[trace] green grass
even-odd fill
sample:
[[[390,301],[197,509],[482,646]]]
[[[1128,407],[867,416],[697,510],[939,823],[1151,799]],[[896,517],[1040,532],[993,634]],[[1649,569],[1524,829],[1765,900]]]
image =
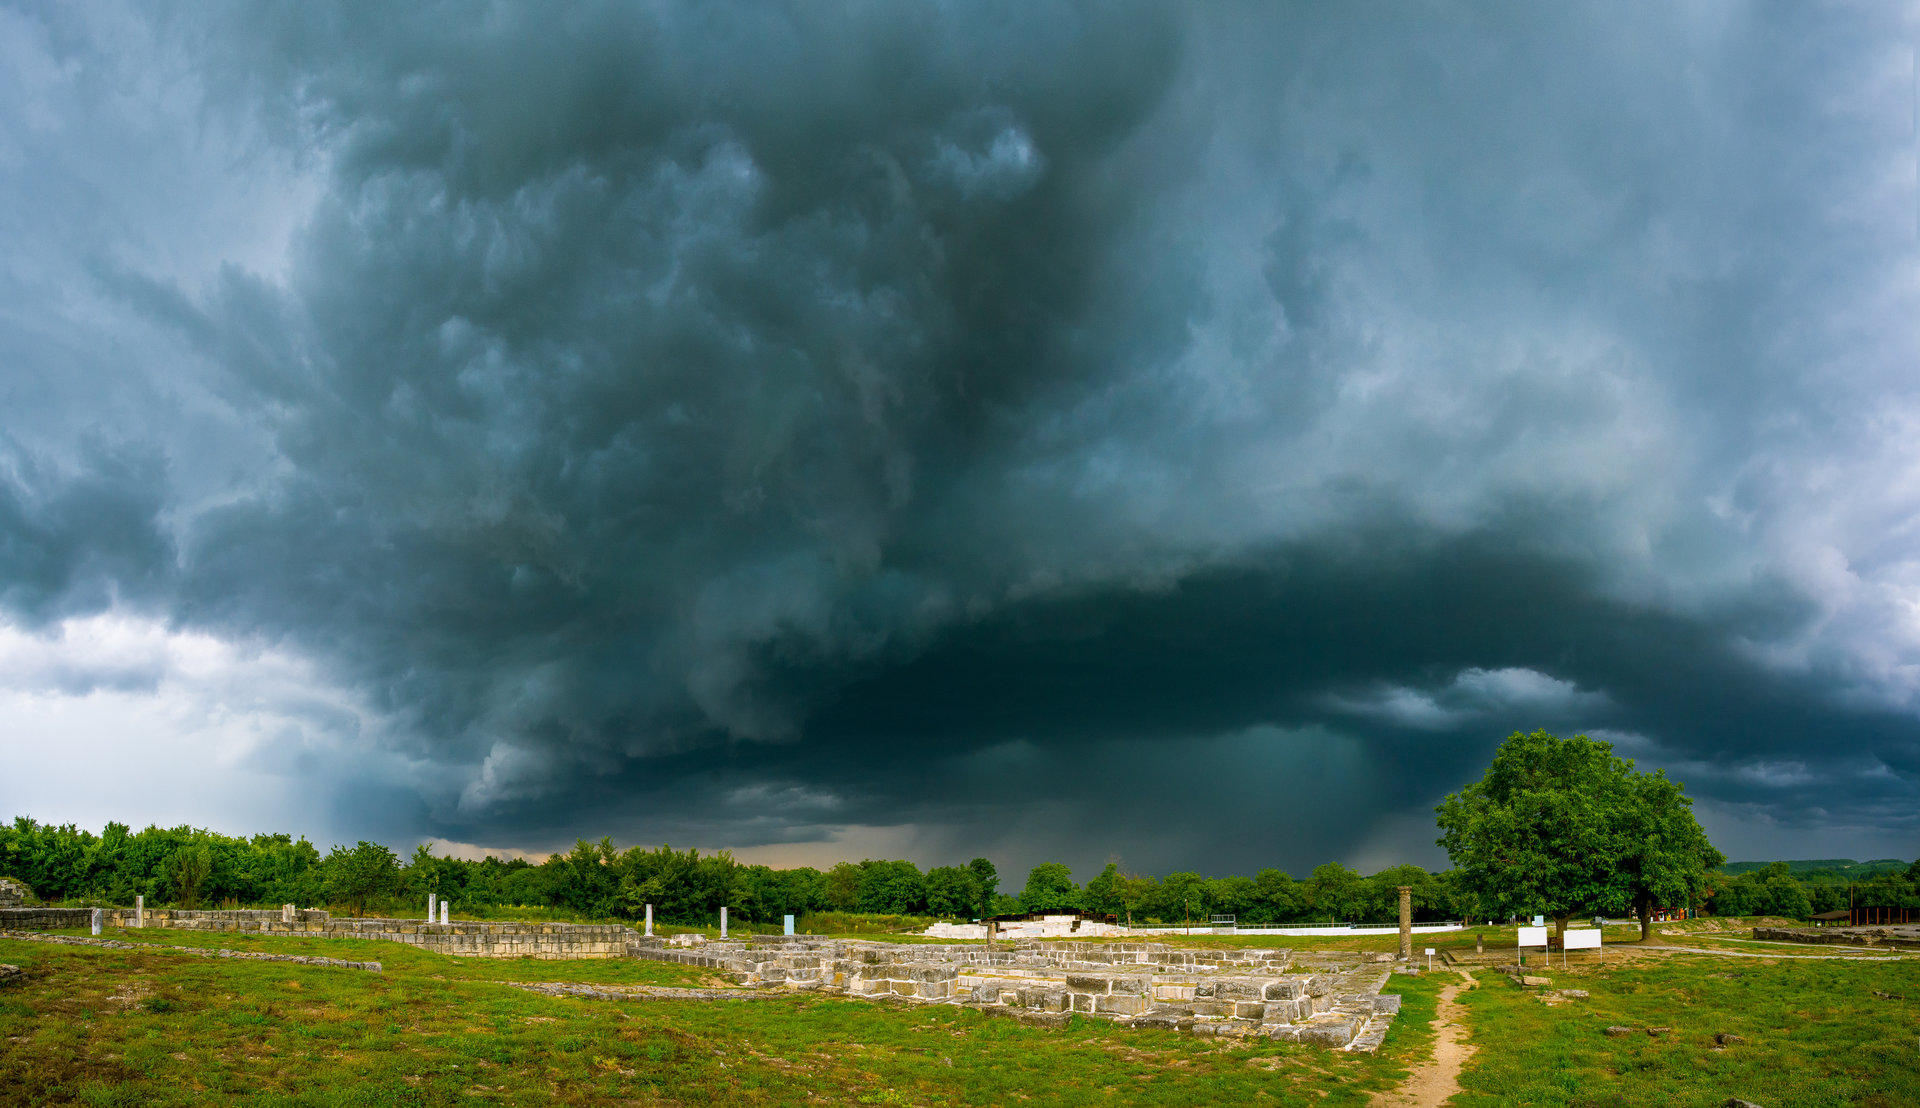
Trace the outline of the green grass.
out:
[[[1404,1009],[1380,1055],[1366,1058],[1262,1041],[1245,1047],[1086,1020],[1056,1031],[954,1007],[908,1007],[820,996],[711,1002],[613,1002],[541,996],[510,987],[510,981],[699,984],[702,970],[637,960],[565,961],[461,959],[382,942],[152,930],[109,933],[133,941],[382,961],[385,973],[203,958],[168,952],[72,947],[0,939],[0,960],[27,968],[27,981],[0,990],[0,1105],[249,1103],[262,1105],[625,1104],[1193,1105],[1364,1105],[1370,1092],[1392,1086],[1431,1049],[1436,994],[1453,973],[1392,978]],[[1487,969],[1476,970],[1482,987],[1461,993],[1476,1046],[1455,1105],[1710,1106],[1737,1096],[1765,1105],[1882,1107],[1920,1103],[1920,959],[1864,963],[1631,953],[1630,943],[1607,963],[1545,969],[1558,987],[1588,988],[1592,998],[1551,1007]],[[1612,1025],[1671,1027],[1663,1036],[1606,1037]],[[1180,946],[1269,945],[1197,935]],[[1473,932],[1415,940],[1472,945]],[[1739,1034],[1745,1042],[1719,1050],[1714,1033]]]
[[[1551,1007],[1497,974],[1480,972],[1481,987],[1461,994],[1478,1051],[1463,1076],[1459,1106],[1578,1106],[1594,1108],[1658,1103],[1669,1108],[1721,1106],[1733,1096],[1767,1106],[1890,1108],[1920,1103],[1920,961],[1885,963],[1770,960],[1687,955],[1645,956],[1607,965],[1548,970],[1556,987],[1587,988],[1592,998]],[[1613,1038],[1604,1034],[1610,1024],[1635,1028],[1630,1037]],[[1737,1034],[1744,1042],[1720,1048],[1717,1033]],[[1875,990],[1907,997],[1892,1001],[1874,996]],[[1648,1026],[1672,1029],[1649,1037]]]
[[[817,996],[714,1002],[615,1002],[548,997],[511,988],[508,980],[685,983],[692,972],[658,963],[461,960],[387,943],[160,931],[113,934],[152,942],[380,960],[386,972],[198,958],[178,953],[60,946],[0,939],[0,961],[24,966],[29,979],[0,992],[0,1104],[434,1105],[461,1102],[611,1104],[1198,1105],[1360,1105],[1372,1091],[1393,1085],[1429,1047],[1436,978],[1394,979],[1407,993],[1405,1013],[1378,1057],[1353,1056],[1265,1041],[1241,1046],[1084,1020],[1057,1031],[954,1007],[909,1007]]]

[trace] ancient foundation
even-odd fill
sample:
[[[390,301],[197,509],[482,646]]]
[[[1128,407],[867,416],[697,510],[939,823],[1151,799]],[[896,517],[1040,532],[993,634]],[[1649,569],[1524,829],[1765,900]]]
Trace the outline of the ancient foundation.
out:
[[[1022,942],[1006,945],[912,945],[805,937],[755,936],[751,941],[682,945],[636,937],[627,946],[632,956],[713,969],[747,986],[783,986],[905,1002],[972,1006],[1059,1025],[1075,1014],[1141,1027],[1157,1027],[1225,1037],[1254,1036],[1360,1051],[1376,1050],[1401,998],[1380,995],[1391,968],[1360,954],[1303,954],[1267,949],[1196,951],[1150,943]]]
[[[1754,939],[1826,945],[1839,945],[1911,950],[1920,950],[1920,923],[1902,926],[1862,926],[1783,928],[1756,927],[1753,932]]]

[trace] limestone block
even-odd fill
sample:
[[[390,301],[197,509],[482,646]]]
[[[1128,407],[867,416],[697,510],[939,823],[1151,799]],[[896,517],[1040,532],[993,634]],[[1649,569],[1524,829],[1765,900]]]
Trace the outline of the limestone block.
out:
[[[1225,1000],[1261,1000],[1265,998],[1267,985],[1258,979],[1235,978],[1221,978],[1214,983],[1214,998]]]
[[[1066,988],[1071,992],[1095,995],[1103,995],[1108,994],[1111,982],[1109,978],[1078,975],[1068,975],[1065,980]]]
[[[1194,1030],[1196,1021],[1189,1015],[1176,1009],[1166,1008],[1155,1008],[1135,1017],[1132,1026],[1144,1028],[1156,1028],[1180,1031]]]
[[[1400,1010],[1402,998],[1399,994],[1384,994],[1373,997],[1373,1009],[1376,1013],[1387,1014],[1396,1014]]]
[[[1099,1013],[1133,1016],[1146,1011],[1150,1006],[1150,1002],[1145,997],[1122,995],[1095,996],[1095,1011]]]
[[[1131,995],[1145,997],[1151,997],[1152,986],[1150,977],[1130,976],[1117,976],[1109,980],[1109,992],[1116,995]]]
[[[1254,1001],[1235,1001],[1232,1006],[1232,1014],[1234,1018],[1240,1019],[1261,1020],[1266,1016],[1267,1006],[1264,1002]]]
[[[1359,1028],[1358,1021],[1347,1019],[1332,1019],[1317,1021],[1299,1026],[1296,1041],[1301,1043],[1331,1047],[1343,1047],[1352,1041]]]
[[[1308,996],[1307,982],[1301,979],[1293,978],[1274,981],[1264,985],[1262,996],[1265,1000],[1293,1000]]]
[[[1096,994],[1081,992],[1069,992],[1070,1001],[1069,1011],[1079,1013],[1092,1013],[1095,1009]]]
[[[953,983],[950,979],[938,981],[924,981],[916,983],[915,987],[916,995],[923,999],[948,999],[953,996],[954,988]]]

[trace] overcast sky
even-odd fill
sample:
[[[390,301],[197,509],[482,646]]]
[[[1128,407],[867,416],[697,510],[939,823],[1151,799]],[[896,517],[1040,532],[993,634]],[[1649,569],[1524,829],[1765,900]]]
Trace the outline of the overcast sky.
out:
[[[175,824],[538,854],[583,837],[717,849],[782,865],[867,857],[1070,864],[1083,881],[1111,857],[1141,872],[1443,863],[1431,814],[1517,728],[1589,733],[1684,781],[1714,841],[1733,858],[1920,855],[1920,268],[1913,4],[1309,3],[112,3],[0,4],[0,817]]]

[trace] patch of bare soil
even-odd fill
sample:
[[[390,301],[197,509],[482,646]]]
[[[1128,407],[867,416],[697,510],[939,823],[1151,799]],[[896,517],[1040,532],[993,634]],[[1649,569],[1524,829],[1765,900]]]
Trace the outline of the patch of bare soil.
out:
[[[1439,994],[1434,1028],[1436,1037],[1433,1057],[1426,1063],[1413,1069],[1406,1080],[1395,1090],[1374,1096],[1372,1103],[1376,1108],[1437,1108],[1462,1090],[1457,1080],[1464,1064],[1476,1049],[1469,1043],[1464,1008],[1454,1000],[1462,987],[1478,984],[1470,973],[1461,968],[1464,983],[1444,987]]]

